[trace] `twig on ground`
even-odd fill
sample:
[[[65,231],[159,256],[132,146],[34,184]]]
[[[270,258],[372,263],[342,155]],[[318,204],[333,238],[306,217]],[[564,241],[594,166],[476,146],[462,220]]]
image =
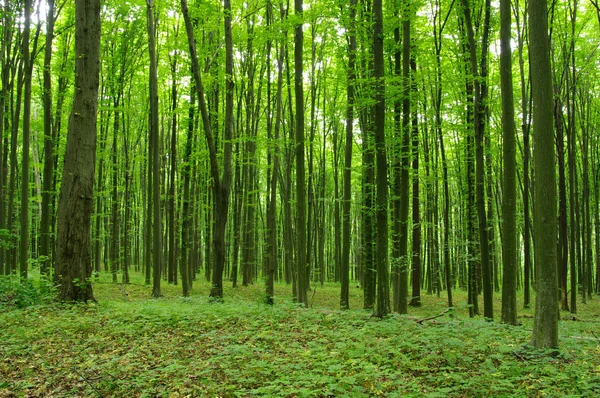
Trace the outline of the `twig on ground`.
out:
[[[103,398],[103,396],[99,390],[81,373],[80,373],[75,365],[73,365],[73,369],[78,376],[84,381],[97,393],[100,398]]]
[[[436,315],[420,319],[414,321],[418,324],[421,324],[426,321],[434,319],[441,317],[445,314],[450,311],[451,308],[448,308]]]

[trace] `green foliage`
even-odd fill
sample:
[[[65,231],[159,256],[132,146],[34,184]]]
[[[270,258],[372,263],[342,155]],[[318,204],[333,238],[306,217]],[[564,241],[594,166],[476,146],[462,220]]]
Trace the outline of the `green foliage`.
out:
[[[15,248],[17,244],[19,237],[17,234],[11,233],[6,229],[0,229],[0,248],[9,249]]]
[[[36,280],[29,279],[23,280],[13,274],[9,276],[0,276],[0,310],[6,310],[12,308],[17,308],[21,309],[30,306],[50,303],[54,298],[56,293],[56,289],[52,282],[45,278],[40,278]]]
[[[469,318],[464,307],[422,323],[414,322],[444,311],[444,301],[431,296],[423,296],[424,306],[409,316],[391,316],[379,321],[363,310],[338,311],[335,290],[327,285],[316,292],[314,309],[306,309],[286,299],[288,286],[276,284],[276,306],[264,305],[262,286],[226,288],[227,299],[219,305],[210,305],[205,293],[211,288],[207,282],[195,284],[196,294],[184,299],[177,297],[179,288],[165,285],[163,298],[150,300],[150,290],[135,279],[131,285],[124,285],[130,301],[126,300],[117,285],[104,282],[110,275],[105,275],[93,286],[100,304],[57,304],[5,311],[0,314],[0,339],[3,343],[0,353],[0,394],[11,392],[22,395],[69,396],[299,396],[407,396],[452,397],[475,396],[596,396],[600,391],[600,349],[592,331],[597,327],[591,318],[597,311],[597,303],[583,308],[580,316],[591,321],[561,321],[561,349],[559,353],[527,349],[531,326],[530,310],[521,311],[523,326],[515,327]],[[458,292],[458,300],[465,298]]]

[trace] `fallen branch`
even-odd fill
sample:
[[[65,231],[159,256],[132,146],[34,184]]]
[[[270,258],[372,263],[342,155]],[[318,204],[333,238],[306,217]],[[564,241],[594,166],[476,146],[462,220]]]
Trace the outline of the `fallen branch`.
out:
[[[452,308],[447,308],[447,309],[440,313],[436,315],[420,319],[414,321],[418,324],[421,324],[426,321],[434,319],[441,317],[445,314],[449,312],[451,309]]]
[[[101,392],[81,373],[80,373],[75,365],[73,365],[73,369],[75,372],[80,378],[80,379],[84,381],[98,394],[99,398],[103,398],[103,396]],[[99,379],[100,377],[96,378],[94,379]]]

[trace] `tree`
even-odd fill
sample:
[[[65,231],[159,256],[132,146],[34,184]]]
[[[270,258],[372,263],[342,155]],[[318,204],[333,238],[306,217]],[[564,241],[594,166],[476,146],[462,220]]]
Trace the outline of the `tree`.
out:
[[[353,135],[355,86],[356,38],[356,0],[351,0],[349,4],[348,41],[348,57],[347,90],[346,129],[345,139],[343,185],[342,227],[343,231],[340,273],[341,285],[341,293],[340,304],[342,309],[349,309],[349,303],[350,239],[351,221],[350,216],[351,194],[352,145]]]
[[[482,89],[482,81],[480,81],[477,65],[477,52],[475,43],[473,22],[471,16],[471,6],[467,0],[462,0],[470,59],[470,70],[473,81],[472,86],[474,94],[474,123],[476,162],[476,180],[477,214],[479,230],[479,244],[481,266],[483,277],[484,307],[484,316],[489,319],[493,319],[493,303],[492,298],[493,290],[489,257],[489,251],[486,210],[484,187],[484,154],[483,139],[485,127],[484,112],[485,90]],[[489,29],[489,0],[485,1],[485,15],[484,32],[481,62],[484,71],[486,69],[487,39],[486,33]],[[474,302],[478,293],[474,292]],[[486,78],[483,72],[481,78]]]
[[[377,277],[377,294],[375,315],[380,318],[384,317],[389,312],[390,306],[389,300],[388,253],[388,227],[387,223],[388,201],[387,166],[387,158],[385,138],[385,91],[384,76],[383,31],[383,21],[382,0],[374,0],[373,5],[374,22],[373,41],[375,91],[374,122],[376,153],[376,188],[377,194],[376,207],[377,239],[375,256]]]
[[[303,13],[303,0],[295,0],[295,10],[298,20],[295,27],[294,42],[295,40],[294,55],[295,79],[294,78],[296,112],[295,123],[295,150],[296,172],[296,216],[297,262],[297,301],[308,307],[308,301],[307,292],[308,284],[306,270],[308,266],[306,259],[307,246],[306,229],[306,198],[305,175],[304,122],[303,63],[303,40],[304,40],[302,23]]]
[[[226,107],[224,137],[223,170],[222,178],[217,158],[217,152],[207,107],[197,53],[193,27],[190,17],[186,0],[181,0],[182,11],[185,22],[192,65],[193,74],[207,143],[209,151],[211,173],[213,180],[213,208],[214,212],[213,243],[214,255],[212,279],[212,287],[210,295],[213,299],[221,300],[223,296],[223,274],[225,262],[225,232],[227,221],[229,197],[232,171],[231,166],[232,152],[233,108],[233,65],[231,29],[231,4],[229,0],[224,1],[225,13],[224,17],[226,56]]]
[[[31,0],[25,0],[24,5],[24,26],[22,42],[22,52],[25,74],[25,85],[23,112],[23,134],[22,153],[21,176],[21,199],[20,222],[19,261],[19,269],[21,278],[27,279],[28,273],[29,247],[29,179],[31,120],[32,73],[33,67],[29,46],[30,44],[30,31],[32,4]]]
[[[534,259],[537,272],[536,277],[536,299],[534,325],[532,337],[532,343],[535,348],[556,348],[558,344],[558,303],[556,253],[557,248],[556,241],[557,232],[556,217],[556,186],[553,117],[553,95],[550,60],[546,0],[529,0],[529,18],[530,62],[532,74],[533,125],[534,131],[534,170],[536,181],[534,188],[535,207],[534,212],[534,226],[536,233],[534,244]]]
[[[40,237],[41,241],[40,250],[40,257],[46,257],[42,259],[40,271],[45,274],[48,272],[48,266],[50,262],[50,235],[51,202],[53,197],[52,192],[53,188],[52,185],[54,169],[54,133],[52,127],[52,82],[51,75],[52,45],[54,34],[54,0],[48,0],[47,3],[48,8],[46,20],[46,40],[44,60],[43,80],[44,90],[43,94],[44,104],[44,161],[41,222],[40,229]]]
[[[76,63],[75,88],[72,111],[69,120],[68,135],[63,167],[63,176],[58,207],[56,261],[55,279],[59,286],[59,297],[66,301],[85,301],[94,300],[92,286],[89,280],[92,270],[90,233],[95,170],[97,103],[99,80],[100,38],[100,0],[76,0],[75,43]]]
[[[152,293],[153,297],[161,297],[161,291],[160,283],[161,275],[162,241],[160,207],[160,174],[159,143],[158,86],[156,46],[156,35],[155,30],[156,26],[154,18],[154,0],[146,0],[147,8],[147,17],[148,47],[150,63],[149,87],[150,105],[150,126],[149,131],[150,137],[149,142],[150,146],[149,175],[151,171],[151,185],[152,221],[152,252],[153,280],[153,289]]]
[[[500,70],[502,98],[503,157],[504,161],[503,218],[503,269],[502,292],[502,321],[513,325],[517,324],[516,292],[517,284],[517,239],[516,216],[516,134],[514,116],[514,104],[512,78],[512,66],[510,41],[511,37],[511,19],[510,0],[502,0],[500,4],[500,33],[501,37]]]

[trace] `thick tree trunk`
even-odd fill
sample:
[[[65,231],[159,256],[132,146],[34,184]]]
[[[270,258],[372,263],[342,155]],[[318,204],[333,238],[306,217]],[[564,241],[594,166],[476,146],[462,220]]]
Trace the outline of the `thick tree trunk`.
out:
[[[553,95],[550,64],[546,0],[530,0],[529,5],[530,68],[537,72],[532,75],[533,121],[535,138],[534,159],[534,169],[536,180],[534,191],[535,202],[534,219],[536,237],[534,244],[536,274],[536,304],[532,343],[537,348],[556,348],[558,344],[558,322],[556,250],[556,186],[553,117]]]
[[[375,259],[377,275],[377,291],[375,315],[379,318],[386,316],[390,310],[389,295],[388,256],[388,219],[387,215],[388,209],[387,158],[385,139],[385,99],[383,37],[383,21],[382,0],[373,0],[373,7],[374,20],[373,45],[375,89],[374,123],[376,158],[376,190],[377,198],[376,209],[377,235]]]
[[[70,116],[57,220],[58,224],[57,231],[56,266],[55,279],[59,286],[59,295],[62,300],[69,301],[78,300],[83,301],[94,300],[92,288],[89,278],[92,272],[90,236],[91,216],[93,209],[93,198],[96,140],[97,103],[99,80],[100,36],[100,0],[76,0],[75,87],[73,106]]]

